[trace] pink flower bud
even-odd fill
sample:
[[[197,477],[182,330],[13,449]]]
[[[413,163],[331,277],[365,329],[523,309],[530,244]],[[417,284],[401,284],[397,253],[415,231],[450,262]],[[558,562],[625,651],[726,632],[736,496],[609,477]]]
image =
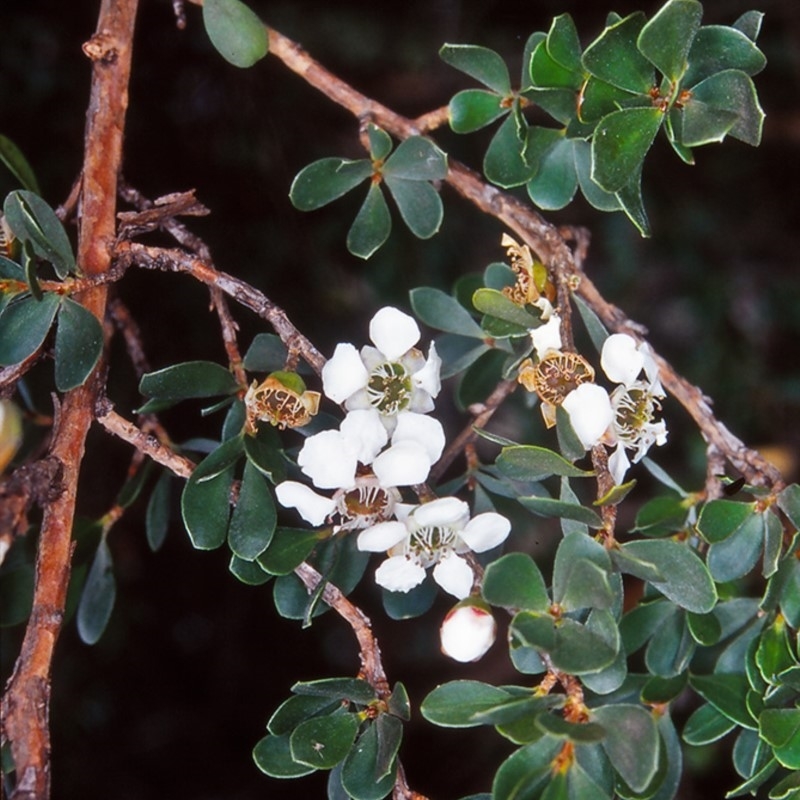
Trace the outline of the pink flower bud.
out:
[[[453,607],[446,616],[440,628],[441,649],[444,654],[460,662],[477,661],[487,652],[495,640],[496,632],[496,623],[487,606],[475,598],[468,598]]]

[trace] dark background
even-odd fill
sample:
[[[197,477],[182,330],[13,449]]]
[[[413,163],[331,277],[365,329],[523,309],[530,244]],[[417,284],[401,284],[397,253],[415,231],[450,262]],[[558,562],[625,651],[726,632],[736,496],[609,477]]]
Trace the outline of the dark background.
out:
[[[104,639],[91,649],[79,641],[73,620],[66,625],[56,653],[52,715],[54,798],[236,800],[322,795],[324,775],[283,783],[261,775],[249,753],[294,680],[349,674],[358,669],[354,639],[345,624],[328,614],[307,631],[275,614],[270,587],[244,587],[229,574],[225,552],[195,553],[177,519],[161,552],[150,554],[144,538],[143,503],[138,502],[109,535],[118,586],[117,604]],[[194,187],[213,214],[188,223],[211,246],[217,265],[265,291],[327,355],[337,341],[365,341],[368,317],[386,301],[407,307],[407,291],[418,284],[448,289],[455,278],[501,258],[500,227],[444,188],[445,220],[440,234],[426,243],[414,239],[397,221],[390,241],[366,264],[350,255],[343,244],[359,193],[311,214],[296,212],[286,197],[293,177],[305,165],[328,154],[361,157],[355,121],[269,57],[248,72],[235,69],[215,54],[204,33],[198,8],[187,7],[188,29],[177,31],[169,2],[143,0],[138,21],[124,164],[125,178],[150,197]],[[590,227],[594,239],[586,268],[608,298],[650,329],[653,346],[714,398],[717,415],[748,442],[773,448],[792,480],[798,446],[800,287],[797,279],[800,161],[800,5],[794,0],[768,0],[757,6],[767,13],[759,42],[770,63],[756,81],[767,119],[760,149],[733,141],[696,150],[697,166],[683,166],[661,138],[648,158],[643,184],[654,237],[643,241],[622,215],[603,215],[579,201],[548,219]],[[454,0],[412,0],[393,6],[353,0],[284,2],[252,2],[264,21],[303,44],[317,59],[366,94],[411,117],[440,106],[471,81],[438,60],[442,42],[483,44],[502,52],[517,75],[522,46],[531,30],[547,30],[554,14],[572,12],[585,44],[598,33],[608,8],[598,2],[458,2]],[[53,206],[64,200],[79,171],[90,73],[80,46],[96,28],[97,4],[11,0],[0,27],[0,129],[23,149],[39,176],[44,196]],[[226,359],[205,290],[184,277],[129,272],[118,291],[139,321],[153,369],[195,358]],[[441,800],[489,789],[492,773],[510,746],[493,733],[434,729],[414,716],[402,754],[412,788]],[[479,665],[455,666],[438,654],[437,625],[451,603],[440,597],[424,625],[386,621],[368,580],[355,595],[373,617],[391,680],[405,680],[415,706],[439,682],[456,677],[517,681],[500,645]],[[90,436],[79,510],[94,520],[107,511],[123,481],[130,452],[97,429]],[[681,410],[666,402],[670,442],[656,457],[695,489],[703,482],[703,447]],[[721,797],[720,760],[723,749],[693,754],[682,798]],[[218,433],[219,419],[202,419],[192,406],[164,418],[175,440]],[[490,133],[459,138],[442,129],[434,137],[450,155],[477,167]],[[127,417],[140,401],[123,356],[110,377],[110,392]],[[707,1],[704,23],[730,24],[751,6],[738,0]],[[21,626],[2,630],[2,677],[9,675],[23,631]],[[243,347],[265,326],[248,312],[237,311]],[[44,366],[28,382],[39,408],[49,414]],[[527,517],[525,533],[547,550],[550,530]],[[620,14],[658,7],[626,1],[612,7]],[[451,434],[465,421],[454,413],[444,423]],[[513,410],[497,427],[516,424]]]

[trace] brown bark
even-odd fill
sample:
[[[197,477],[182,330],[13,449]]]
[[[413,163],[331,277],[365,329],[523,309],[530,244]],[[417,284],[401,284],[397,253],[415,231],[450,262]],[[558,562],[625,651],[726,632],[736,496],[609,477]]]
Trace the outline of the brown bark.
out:
[[[33,607],[20,653],[2,703],[4,740],[10,741],[17,783],[10,796],[11,800],[44,800],[51,796],[49,709],[53,652],[62,626],[72,549],[71,536],[77,490],[77,480],[84,451],[86,434],[92,422],[101,364],[84,385],[65,394],[49,455],[63,465],[63,492],[45,508],[39,541]],[[90,277],[104,274],[109,269],[115,235],[116,190],[121,158],[124,122],[127,109],[132,40],[137,0],[102,0],[96,34],[84,46],[84,52],[93,62],[91,96],[87,116],[77,262],[82,272]],[[107,290],[105,285],[96,285],[75,297],[102,321],[105,311]]]

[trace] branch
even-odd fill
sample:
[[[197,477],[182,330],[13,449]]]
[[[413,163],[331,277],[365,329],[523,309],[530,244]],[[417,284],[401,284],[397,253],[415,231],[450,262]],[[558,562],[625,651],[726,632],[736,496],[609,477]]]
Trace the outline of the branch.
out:
[[[17,781],[9,800],[48,800],[51,786],[49,718],[50,680],[54,647],[62,626],[72,551],[71,535],[80,466],[102,370],[101,363],[83,386],[66,393],[49,456],[62,465],[64,478],[63,492],[45,508],[39,542],[33,605],[19,656],[2,701],[2,737],[10,743]],[[91,95],[87,115],[77,262],[86,276],[99,276],[109,269],[115,232],[116,183],[120,164],[131,61],[131,48],[137,0],[102,0],[96,34],[84,46],[84,52],[93,62]],[[102,321],[106,305],[106,286],[94,286],[76,298]]]

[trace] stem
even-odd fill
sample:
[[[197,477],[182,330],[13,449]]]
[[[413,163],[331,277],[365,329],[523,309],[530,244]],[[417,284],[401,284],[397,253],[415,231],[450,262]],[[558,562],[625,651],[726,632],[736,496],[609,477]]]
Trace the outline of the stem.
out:
[[[51,781],[49,711],[53,651],[62,626],[73,544],[71,540],[78,476],[102,370],[102,363],[82,386],[65,394],[50,453],[63,467],[63,492],[45,508],[40,534],[33,605],[22,648],[2,701],[4,739],[10,743],[17,781],[9,800],[46,800],[50,797]],[[87,117],[77,261],[83,273],[91,278],[109,270],[115,231],[116,188],[121,156],[123,131],[127,107],[133,32],[138,0],[102,0],[96,34],[84,46],[84,51],[93,62],[91,94]],[[106,287],[98,284],[75,297],[102,321],[106,306]]]

